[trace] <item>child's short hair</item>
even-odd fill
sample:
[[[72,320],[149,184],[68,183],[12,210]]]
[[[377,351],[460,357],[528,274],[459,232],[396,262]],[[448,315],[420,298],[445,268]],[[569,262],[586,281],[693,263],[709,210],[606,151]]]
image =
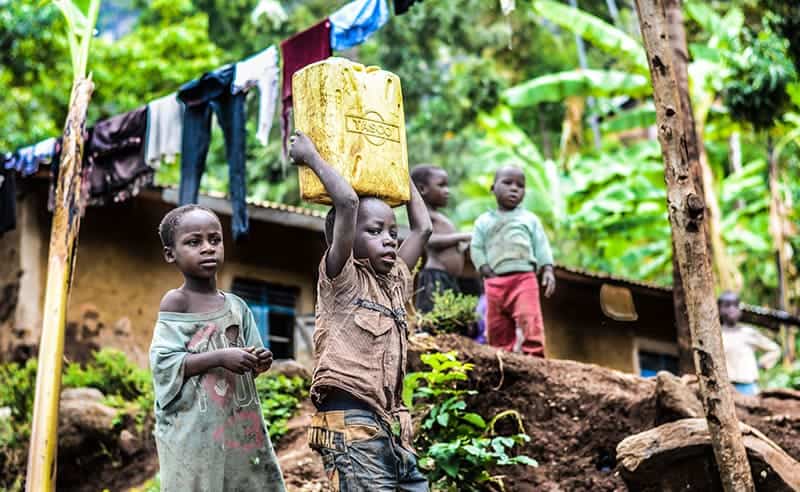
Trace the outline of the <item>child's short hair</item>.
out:
[[[175,230],[178,226],[182,217],[188,213],[195,210],[201,210],[210,214],[219,221],[219,217],[210,209],[196,204],[187,204],[170,210],[162,219],[158,227],[158,233],[163,246],[166,247],[174,247],[175,244],[174,237]]]
[[[429,164],[421,164],[415,166],[411,169],[410,176],[412,180],[417,188],[428,184],[432,174],[436,171],[445,171],[441,167]]]

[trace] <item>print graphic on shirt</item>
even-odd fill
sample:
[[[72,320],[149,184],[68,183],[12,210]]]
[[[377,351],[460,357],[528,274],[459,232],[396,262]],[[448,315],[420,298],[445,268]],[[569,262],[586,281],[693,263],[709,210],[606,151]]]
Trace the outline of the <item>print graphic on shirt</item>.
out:
[[[209,399],[219,407],[224,407],[233,402],[239,407],[246,407],[257,401],[255,385],[251,373],[237,375],[223,368],[215,368],[200,376],[192,379],[197,391],[199,408],[201,412],[207,412]],[[198,329],[187,345],[187,349],[194,353],[199,353],[235,347],[244,347],[245,343],[238,325],[231,325],[224,329],[224,334],[213,322],[202,328]]]

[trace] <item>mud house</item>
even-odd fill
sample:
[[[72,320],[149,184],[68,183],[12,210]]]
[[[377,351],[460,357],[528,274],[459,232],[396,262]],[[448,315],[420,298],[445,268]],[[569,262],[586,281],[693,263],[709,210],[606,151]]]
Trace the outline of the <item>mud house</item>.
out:
[[[157,228],[162,216],[177,203],[177,191],[172,189],[148,189],[126,202],[100,207],[88,207],[81,226],[73,284],[68,306],[67,357],[73,345],[108,346],[123,349],[142,365],[147,364],[147,353],[160,299],[166,290],[180,285],[182,279],[178,271],[163,261]],[[324,249],[323,229],[324,217],[320,212],[271,203],[250,204],[251,233],[247,241],[235,243],[230,236],[230,202],[220,197],[202,196],[200,203],[219,213],[225,234],[226,262],[218,277],[220,288],[234,292],[246,300],[252,308],[262,335],[278,358],[298,358],[302,363],[310,364],[309,337],[308,315],[313,313],[317,266]],[[39,339],[46,276],[50,218],[47,208],[47,187],[42,183],[27,183],[18,200],[18,227],[2,237],[2,273],[4,303],[13,305],[0,320],[0,342],[6,354],[35,343]]]
[[[176,203],[178,194],[172,189],[149,189],[127,202],[87,209],[81,228],[72,293],[69,300],[67,357],[79,347],[111,346],[124,350],[143,366],[147,363],[147,352],[160,298],[166,290],[180,284],[180,274],[162,260],[156,229],[161,217]],[[230,203],[222,197],[203,196],[200,203],[219,213],[226,236],[226,263],[219,276],[219,287],[242,296],[252,307],[262,336],[278,358],[294,358],[306,366],[312,363],[311,343],[317,267],[324,250],[324,215],[315,210],[263,202],[249,204],[251,231],[248,241],[235,244],[229,236]],[[560,267],[556,269],[559,286],[554,297],[543,302],[549,357],[594,363],[627,372],[648,374],[659,369],[676,370],[677,344],[670,288]],[[18,205],[18,227],[0,239],[0,341],[4,355],[22,357],[39,339],[46,272],[50,216],[46,208],[47,184],[30,179],[21,189]],[[750,307],[745,314],[747,322],[776,328],[780,313]],[[476,284],[474,277],[464,284]]]

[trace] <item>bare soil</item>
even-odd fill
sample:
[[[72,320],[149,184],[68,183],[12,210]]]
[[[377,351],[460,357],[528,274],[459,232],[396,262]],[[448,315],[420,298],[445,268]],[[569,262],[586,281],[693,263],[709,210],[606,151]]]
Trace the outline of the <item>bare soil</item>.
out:
[[[412,341],[409,356],[409,371],[425,369],[419,359],[420,353],[431,350],[458,351],[459,358],[475,364],[467,385],[479,392],[468,401],[470,407],[488,419],[502,411],[512,409],[519,411],[531,440],[520,450],[540,463],[538,468],[519,466],[498,468],[492,472],[505,475],[506,491],[618,491],[627,489],[617,470],[616,446],[624,438],[657,425],[658,412],[654,381],[593,365],[569,361],[543,360],[517,354],[503,353],[456,335],[442,336]],[[157,472],[157,458],[151,438],[146,446],[133,456],[124,457],[117,448],[92,455],[59,455],[59,489],[76,491],[125,490],[141,484]],[[784,392],[754,397],[736,396],[737,412],[741,420],[764,433],[795,459],[800,460],[800,392]],[[289,491],[326,492],[330,490],[318,455],[306,445],[306,434],[313,408],[307,400],[288,425],[289,432],[275,445]],[[512,422],[497,425],[500,432],[513,433]]]

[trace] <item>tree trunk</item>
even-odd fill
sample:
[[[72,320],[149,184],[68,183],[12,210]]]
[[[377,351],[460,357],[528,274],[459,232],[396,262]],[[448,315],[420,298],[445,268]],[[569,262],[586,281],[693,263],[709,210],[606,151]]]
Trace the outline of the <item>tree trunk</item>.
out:
[[[592,130],[594,142],[594,146],[596,150],[601,150],[601,135],[599,127],[599,123],[596,115],[590,115],[589,120],[590,126]],[[579,34],[575,34],[575,38],[576,42],[580,67],[584,70],[588,68],[585,50],[584,40]],[[590,96],[587,99],[588,108],[594,109],[594,98]],[[570,6],[577,9],[578,5],[577,0],[569,0]]]
[[[683,374],[695,374],[692,350],[691,332],[687,307],[686,294],[677,258],[675,230],[673,228],[671,241],[673,256],[673,300],[676,325],[679,361],[679,371]],[[681,104],[688,108],[691,107],[688,82],[688,53],[680,5],[670,1],[667,5],[666,19],[670,45],[672,49],[674,71]],[[690,132],[691,144],[686,147],[690,155],[687,163],[690,179],[696,190],[704,190],[704,184],[703,175],[700,166],[699,149],[696,132]],[[704,231],[706,236],[707,244],[711,245],[709,226],[706,221]],[[687,116],[690,125],[695,128],[693,111],[689,110]],[[714,254],[710,248],[708,254]]]
[[[673,303],[678,349],[678,369],[680,374],[694,374],[695,372],[691,340],[691,333],[686,303],[686,296],[677,260],[674,239],[672,243],[673,255]]]
[[[703,190],[698,187],[691,170],[699,164],[699,144],[691,112],[691,104],[688,93],[681,94],[679,80],[686,78],[686,63],[678,59],[673,43],[684,39],[679,0],[636,0],[640,26],[649,64],[657,114],[658,136],[665,164],[668,207],[678,265],[685,293],[695,365],[715,456],[724,491],[753,491],[754,487],[734,407],[732,389],[727,374],[708,243],[705,230],[707,214]]]
[[[780,190],[779,169],[779,158],[773,147],[772,139],[768,135],[768,179],[770,195],[769,222],[769,229],[772,240],[778,280],[776,296],[777,308],[782,311],[786,310],[787,304],[787,282],[786,275],[788,270],[786,254],[786,237],[784,233],[784,224],[786,220],[785,210]],[[790,368],[794,355],[794,342],[786,325],[780,325],[781,342],[784,349],[783,363],[785,368]]]
[[[735,131],[731,133],[729,140],[729,155],[730,173],[736,173],[742,171],[742,160],[741,137],[738,131]],[[739,209],[744,208],[745,204],[744,200],[740,198],[735,202],[735,209]]]
[[[43,322],[38,360],[38,366],[26,482],[26,491],[51,491],[55,489],[58,423],[58,418],[67,304],[75,258],[75,251],[83,206],[81,199],[81,173],[84,141],[83,136],[88,106],[94,87],[91,77],[74,81],[69,110],[64,129],[63,144],[50,239],[48,269],[43,314]]]

